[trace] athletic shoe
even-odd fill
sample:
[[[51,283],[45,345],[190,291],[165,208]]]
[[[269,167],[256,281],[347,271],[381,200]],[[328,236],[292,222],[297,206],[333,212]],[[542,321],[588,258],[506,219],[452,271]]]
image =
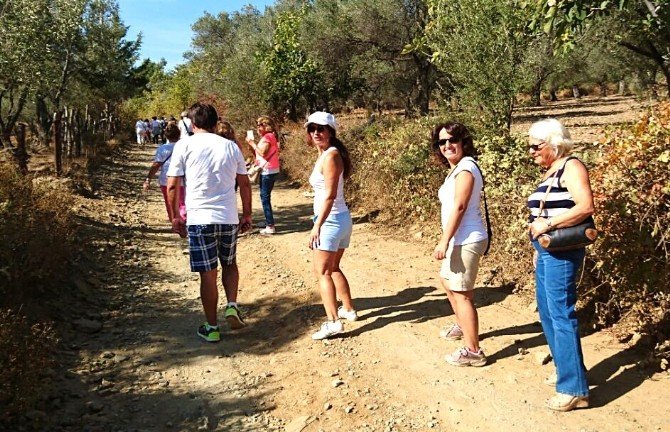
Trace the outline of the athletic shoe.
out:
[[[357,320],[358,316],[356,310],[352,310],[350,311],[346,310],[343,306],[340,306],[337,311],[337,314],[338,318],[345,319],[352,322]]]
[[[312,336],[312,339],[317,340],[321,340],[329,337],[343,332],[343,324],[338,320],[334,321],[327,321],[323,323],[319,331],[315,332]]]
[[[452,354],[445,357],[445,360],[450,364],[456,366],[469,366],[480,367],[485,365],[487,361],[486,357],[481,349],[477,352],[472,352],[467,348],[464,347],[456,351]]]
[[[440,332],[440,337],[445,338],[443,339],[454,341],[462,339],[463,335],[462,329],[460,328],[458,324],[452,324],[454,325],[444,327]]]
[[[245,326],[245,324],[242,319],[240,311],[237,307],[232,305],[228,305],[225,310],[225,318],[230,328],[234,330],[239,329]]]
[[[266,226],[265,228],[260,230],[259,233],[263,235],[272,235],[276,233],[276,231],[275,227]]]
[[[219,326],[211,326],[207,323],[205,323],[199,327],[197,331],[198,336],[204,339],[205,341],[214,343],[220,341],[220,335]]]

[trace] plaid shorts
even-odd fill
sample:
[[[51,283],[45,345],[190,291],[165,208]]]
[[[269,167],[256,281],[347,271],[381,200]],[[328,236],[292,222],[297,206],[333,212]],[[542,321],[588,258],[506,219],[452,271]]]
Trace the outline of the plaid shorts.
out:
[[[229,265],[235,263],[238,225],[226,224],[209,224],[207,225],[187,225],[188,233],[191,272],[204,272],[217,268],[217,260],[220,260],[222,265]]]

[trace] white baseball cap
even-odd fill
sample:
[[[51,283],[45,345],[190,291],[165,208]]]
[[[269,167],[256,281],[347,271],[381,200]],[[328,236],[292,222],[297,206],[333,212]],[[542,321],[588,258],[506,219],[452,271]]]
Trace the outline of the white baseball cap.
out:
[[[311,114],[308,118],[303,127],[306,127],[310,124],[314,124],[328,126],[332,128],[333,130],[337,130],[337,124],[334,116],[330,113],[318,111]]]

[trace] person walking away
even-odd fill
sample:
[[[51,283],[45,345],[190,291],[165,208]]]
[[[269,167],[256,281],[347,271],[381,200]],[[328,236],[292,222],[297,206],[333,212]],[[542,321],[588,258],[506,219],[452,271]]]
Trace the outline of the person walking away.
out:
[[[172,123],[166,126],[165,134],[168,142],[158,147],[155,154],[154,159],[143,185],[143,191],[148,191],[150,184],[156,173],[160,171],[159,176],[159,184],[164,200],[169,222],[173,221],[172,207],[169,201],[167,193],[167,173],[174,148],[175,143],[179,140],[180,132],[176,124]],[[185,188],[183,184],[179,187],[179,215],[186,221],[185,194]]]
[[[172,228],[182,237],[188,236],[191,271],[200,273],[200,293],[206,321],[197,329],[198,336],[208,342],[220,342],[220,329],[217,319],[218,292],[217,287],[217,266],[221,263],[221,278],[227,300],[224,316],[231,329],[239,329],[245,325],[237,304],[239,273],[236,261],[236,250],[238,233],[247,231],[251,226],[251,188],[242,153],[236,143],[214,134],[218,116],[214,106],[197,102],[189,108],[188,116],[192,121],[194,135],[182,139],[175,145],[168,173],[168,196],[173,209]],[[179,214],[179,189],[183,175],[187,179],[186,190],[186,207],[188,218],[186,222]],[[242,204],[242,217],[238,219],[235,180],[238,182]]]
[[[153,116],[152,119],[151,123],[151,127],[152,143],[157,144],[159,143],[160,138],[162,130],[161,129],[161,125],[157,118],[157,116]]]
[[[434,258],[441,261],[440,280],[456,318],[456,322],[441,331],[441,336],[449,340],[463,340],[465,346],[446,356],[447,363],[456,366],[484,366],[488,360],[479,345],[479,326],[478,315],[474,302],[474,288],[481,258],[487,249],[489,239],[480,211],[481,193],[483,186],[483,176],[475,161],[476,151],[471,133],[465,125],[457,122],[448,122],[436,125],[432,133],[432,150],[440,162],[451,169],[438,193],[441,206],[442,237],[432,253]]]
[[[188,116],[188,112],[184,110],[181,114],[181,117],[178,123],[178,126],[181,134],[180,139],[193,135],[192,125],[192,121]]]
[[[315,112],[309,116],[305,124],[308,143],[317,148],[319,154],[309,179],[310,183],[314,190],[314,225],[308,238],[308,247],[313,250],[313,270],[319,286],[321,297],[327,318],[318,331],[311,336],[315,340],[320,340],[342,333],[344,329],[340,319],[357,320],[358,316],[352,302],[349,283],[340,266],[345,249],[349,247],[352,230],[352,219],[344,198],[344,180],[350,176],[352,167],[348,151],[344,145],[336,136],[337,125],[334,115],[324,112]],[[337,297],[342,301],[342,306],[337,308]]]
[[[247,136],[246,140],[249,145],[255,152],[255,164],[262,167],[260,182],[260,197],[264,213],[266,227],[259,232],[264,235],[271,235],[276,233],[275,223],[271,200],[271,196],[274,185],[280,171],[280,154],[278,142],[277,129],[274,120],[268,116],[260,116],[257,120],[257,129],[258,133],[261,138],[257,145],[251,136]]]
[[[556,394],[545,403],[550,410],[565,411],[589,407],[589,390],[579,334],[579,326],[576,311],[577,292],[576,279],[585,257],[585,247],[555,252],[549,251],[540,246],[538,236],[555,229],[574,226],[591,218],[594,211],[593,196],[587,169],[579,159],[570,155],[573,145],[570,133],[557,119],[546,119],[534,123],[529,130],[529,152],[535,163],[545,170],[537,188],[530,196],[527,203],[530,213],[528,230],[535,253],[534,257],[537,306],[541,323],[556,369],[556,374],[547,378],[545,384],[555,386]]]
[[[137,138],[137,144],[141,144],[140,145],[144,144],[145,128],[145,124],[143,120],[139,118],[135,125],[136,134]]]

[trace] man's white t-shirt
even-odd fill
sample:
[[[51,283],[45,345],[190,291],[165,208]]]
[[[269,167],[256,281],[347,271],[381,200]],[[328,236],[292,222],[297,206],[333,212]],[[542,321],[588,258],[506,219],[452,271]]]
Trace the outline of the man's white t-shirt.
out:
[[[247,171],[243,155],[236,143],[212,133],[200,132],[182,139],[175,144],[167,174],[171,177],[185,176],[186,182],[186,194],[185,203],[188,216],[187,225],[227,224],[239,224],[235,187],[235,182],[237,174],[246,175]]]

